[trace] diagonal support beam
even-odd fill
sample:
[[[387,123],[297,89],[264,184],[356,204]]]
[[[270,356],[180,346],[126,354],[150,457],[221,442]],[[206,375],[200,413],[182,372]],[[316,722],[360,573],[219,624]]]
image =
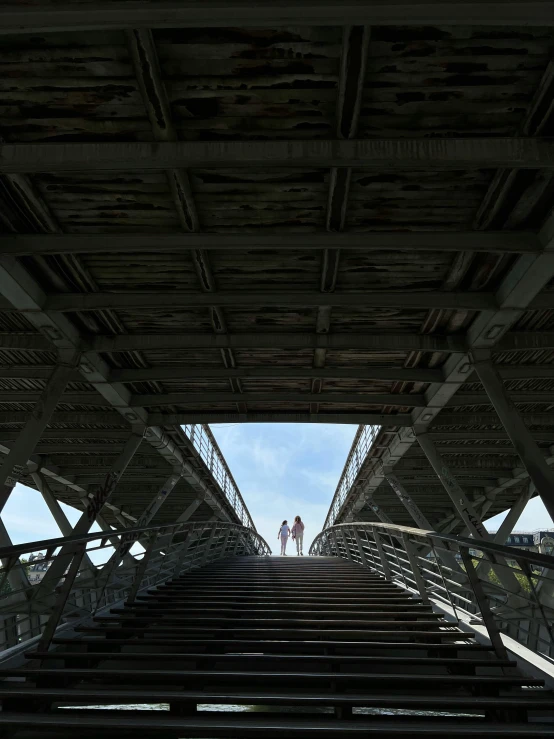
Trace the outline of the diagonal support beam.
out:
[[[96,490],[93,496],[88,502],[86,509],[77,522],[72,531],[72,535],[82,535],[88,533],[92,525],[96,520],[99,513],[112,496],[127,467],[143,441],[143,433],[132,433],[119,456],[107,474],[104,481]],[[74,551],[73,544],[68,544],[63,547],[53,562],[42,581],[37,587],[33,594],[33,600],[38,603],[45,598],[50,597],[57,583],[71,561]]]
[[[27,462],[31,456],[53,414],[56,407],[79,360],[79,351],[64,350],[45,387],[17,439],[0,467],[0,511],[2,510],[18,480],[25,471]]]
[[[461,518],[472,535],[477,538],[488,540],[490,537],[473,506],[459,484],[442,456],[438,451],[434,443],[427,433],[416,432],[416,437],[418,442],[446,491],[451,499]]]
[[[68,519],[54,495],[44,476],[41,472],[33,472],[31,476],[50,511],[60,531],[64,537],[69,536],[73,533],[73,528]],[[96,569],[89,556],[85,552],[83,562],[88,569],[95,573]]]
[[[476,350],[472,352],[473,365],[503,425],[529,476],[549,513],[550,517],[554,522],[554,472],[547,462],[542,451],[538,446],[508,394],[500,377],[493,364],[488,350]]]

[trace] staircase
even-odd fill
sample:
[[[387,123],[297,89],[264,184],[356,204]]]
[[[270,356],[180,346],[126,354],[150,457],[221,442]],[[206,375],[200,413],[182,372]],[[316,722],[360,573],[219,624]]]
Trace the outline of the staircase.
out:
[[[554,737],[552,693],[538,680],[522,676],[513,662],[498,660],[491,647],[477,644],[470,634],[443,620],[430,606],[366,569],[333,557],[291,558],[246,557],[223,560],[139,595],[135,602],[96,618],[94,625],[79,627],[79,637],[55,638],[53,652],[28,651],[29,664],[19,669],[0,669],[0,732],[23,738],[50,736],[111,737],[256,737],[433,736],[449,737],[506,736]]]

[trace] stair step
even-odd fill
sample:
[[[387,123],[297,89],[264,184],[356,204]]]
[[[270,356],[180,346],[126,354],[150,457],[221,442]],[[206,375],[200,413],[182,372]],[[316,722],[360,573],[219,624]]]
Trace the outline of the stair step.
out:
[[[126,704],[147,703],[153,704],[174,701],[196,701],[202,703],[252,705],[311,705],[322,706],[344,705],[369,707],[455,710],[464,709],[483,710],[487,708],[525,708],[537,710],[551,710],[552,691],[534,692],[530,695],[496,696],[452,695],[376,695],[369,693],[360,694],[350,693],[305,693],[297,691],[220,691],[202,690],[140,689],[126,690],[117,688],[107,689],[92,687],[86,688],[10,686],[0,686],[0,699],[21,697],[27,700],[45,698],[66,704],[87,701],[107,704],[112,703]]]
[[[140,638],[140,640],[97,637],[84,637],[77,639],[73,637],[57,637],[53,639],[53,644],[89,644],[94,645],[165,646],[176,647],[188,646],[196,648],[202,646],[208,648],[228,646],[232,648],[255,649],[262,649],[266,652],[271,649],[277,650],[290,649],[298,650],[300,643],[296,640],[274,639],[270,641],[233,639],[211,639],[207,640],[191,638],[183,639]],[[415,642],[408,645],[404,642],[366,641],[354,641],[306,640],[301,642],[301,648],[322,650],[326,649],[339,650],[351,649],[357,652],[361,650],[384,649],[391,651],[400,649],[404,651],[407,649],[419,651],[438,650],[452,652],[493,652],[492,646],[468,642],[456,644],[437,642]],[[94,633],[97,629],[88,629]]]
[[[515,666],[515,661],[507,660],[449,657],[429,657],[397,656],[383,655],[379,656],[349,655],[263,654],[236,653],[216,654],[211,653],[175,652],[166,653],[160,652],[86,652],[30,651],[25,654],[27,659],[102,660],[137,661],[141,660],[180,661],[216,661],[281,662],[316,662],[342,664],[354,663],[367,664],[394,664],[463,667],[486,667],[497,668]]]
[[[311,672],[301,671],[257,672],[253,673],[237,670],[210,670],[154,669],[150,670],[138,669],[76,668],[51,669],[47,668],[18,668],[14,669],[0,668],[0,676],[33,679],[55,678],[70,679],[102,678],[106,680],[111,678],[117,682],[132,678],[159,680],[197,680],[201,679],[234,680],[246,680],[252,677],[255,681],[266,680],[289,680],[293,678],[298,681],[366,682],[399,687],[405,685],[436,685],[442,687],[446,685],[467,686],[473,687],[480,686],[529,686],[540,687],[544,685],[543,680],[512,675],[491,676],[487,675],[437,675],[423,674],[413,675],[386,673],[351,673],[327,671]]]
[[[409,626],[421,628],[427,626],[436,628],[441,618],[440,614],[423,615],[418,619],[411,614],[395,614],[390,619],[354,618],[346,619],[304,618],[285,617],[279,618],[251,618],[238,614],[234,616],[208,617],[192,617],[167,615],[163,616],[142,616],[128,615],[121,609],[124,615],[94,617],[93,621],[99,623],[120,623],[126,626],[155,624],[166,625],[229,625],[237,623],[244,625],[277,627],[304,626],[316,626],[323,628],[341,626],[362,626],[370,628],[384,626],[394,627],[398,626],[403,628]]]
[[[243,636],[250,635],[260,638],[286,637],[301,640],[321,637],[321,629],[251,628],[232,627],[226,628],[197,626],[170,630],[166,628],[152,626],[146,627],[137,627],[128,626],[124,629],[120,626],[105,625],[92,627],[80,626],[75,627],[76,631],[84,633],[94,633],[121,634],[121,631],[154,635],[166,634],[175,636],[194,635],[207,632],[211,635],[222,634]],[[370,641],[379,637],[392,637],[396,638],[403,637],[412,639],[423,638],[429,639],[433,637],[452,640],[467,640],[475,636],[475,632],[438,630],[429,630],[375,629],[325,629],[325,637],[336,639],[342,637],[348,640],[356,639]]]
[[[172,717],[160,711],[150,711],[148,716],[121,716],[108,712],[93,711],[83,716],[81,711],[69,711],[52,714],[23,714],[7,712],[0,713],[0,726],[13,727],[37,727],[81,732],[88,729],[104,734],[106,730],[120,731],[124,729],[132,730],[134,736],[154,731],[163,731],[165,736],[224,737],[236,737],[242,739],[258,739],[262,735],[266,737],[329,737],[341,739],[346,736],[365,737],[369,735],[379,737],[384,735],[402,737],[410,736],[469,737],[554,737],[554,724],[522,724],[448,721],[440,720],[430,722],[428,718],[398,722],[373,718],[369,721],[325,721],[320,718],[306,720],[299,716],[291,717],[275,716],[246,718],[242,715],[222,718],[209,715],[205,717],[200,713],[192,717]]]
[[[237,605],[233,608],[229,607],[223,607],[217,608],[196,606],[184,607],[168,607],[152,604],[143,606],[134,604],[121,608],[112,608],[109,613],[131,615],[136,614],[137,617],[145,617],[158,615],[201,614],[218,613],[222,615],[237,616],[241,617],[253,613],[260,616],[271,614],[275,616],[295,618],[304,615],[314,615],[313,609],[281,608],[260,608],[242,605]],[[341,616],[345,618],[359,617],[388,617],[395,618],[402,615],[417,616],[425,616],[429,618],[441,618],[440,614],[434,614],[430,606],[417,604],[413,606],[401,606],[394,608],[387,606],[370,610],[352,611],[347,609],[343,610],[317,610],[317,616],[336,617]]]

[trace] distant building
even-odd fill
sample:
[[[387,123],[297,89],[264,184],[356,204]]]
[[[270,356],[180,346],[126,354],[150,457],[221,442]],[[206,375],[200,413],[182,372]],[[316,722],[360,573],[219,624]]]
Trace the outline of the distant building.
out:
[[[543,554],[552,554],[554,549],[554,529],[547,529],[543,530],[538,530],[531,532],[514,532],[508,536],[504,544],[506,546],[518,548]]]
[[[40,552],[36,554],[31,554],[28,561],[27,572],[29,582],[32,586],[40,583],[52,563],[52,560],[44,561],[45,555]]]

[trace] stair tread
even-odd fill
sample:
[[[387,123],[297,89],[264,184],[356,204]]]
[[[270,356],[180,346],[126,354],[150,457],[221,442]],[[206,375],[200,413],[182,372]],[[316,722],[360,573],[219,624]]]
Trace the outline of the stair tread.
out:
[[[245,670],[171,670],[167,669],[147,670],[140,669],[74,668],[53,669],[45,668],[0,668],[0,676],[9,677],[49,677],[110,676],[119,677],[137,675],[154,678],[175,676],[200,677],[271,678],[331,679],[338,681],[356,679],[403,682],[414,682],[466,684],[515,685],[544,686],[544,680],[517,676],[461,675],[438,675],[420,674],[412,675],[388,673],[352,673],[328,671],[309,672],[305,671],[287,671],[271,672],[257,671],[253,673]]]
[[[217,655],[212,653],[140,652],[56,652],[31,651],[24,654],[28,659],[85,659],[150,660],[176,660],[185,658],[189,661],[198,660],[211,660],[228,661],[244,659],[259,661],[267,660],[289,662],[296,660],[342,663],[346,662],[389,663],[428,665],[449,665],[499,667],[517,665],[516,661],[510,660],[503,660],[460,658],[398,656],[330,655],[286,654],[229,653]]]
[[[0,712],[0,726],[19,726],[84,729],[91,728],[100,730],[125,728],[141,731],[162,730],[195,732],[195,735],[210,736],[220,732],[225,736],[259,737],[260,732],[280,737],[285,730],[288,734],[341,737],[347,735],[366,736],[370,734],[377,736],[385,734],[405,737],[407,733],[422,736],[434,735],[443,737],[446,729],[450,736],[513,736],[554,737],[554,724],[520,724],[512,723],[489,724],[478,721],[458,723],[441,720],[431,723],[425,719],[405,721],[396,724],[385,719],[372,719],[368,721],[326,721],[310,718],[273,716],[248,718],[234,716],[230,719],[199,714],[192,717],[173,717],[152,711],[148,717],[113,716],[113,712],[104,712],[99,715],[82,715],[77,710],[66,713],[59,712],[52,714],[16,714],[9,712]]]
[[[505,706],[532,706],[549,708],[553,697],[552,692],[546,690],[538,694],[536,690],[529,696],[516,695],[512,696],[430,695],[380,695],[348,693],[300,693],[296,690],[287,691],[227,690],[212,690],[126,689],[113,688],[107,689],[93,687],[77,688],[63,686],[51,688],[9,686],[0,684],[0,697],[58,697],[69,703],[74,699],[105,699],[128,700],[132,702],[166,702],[172,700],[197,699],[203,703],[211,701],[231,702],[239,700],[244,703],[265,700],[282,704],[295,703],[302,704],[317,703],[326,705],[341,704],[368,706],[372,704],[380,706],[391,705],[412,707],[429,705],[436,706],[468,707]]]
[[[266,642],[256,640],[224,639],[209,639],[208,641],[199,639],[169,639],[143,638],[139,640],[123,639],[108,639],[100,637],[85,637],[77,639],[69,637],[55,637],[52,642],[57,644],[78,643],[108,644],[151,645],[202,645],[206,646],[221,645],[255,645],[262,644],[266,649],[270,644],[280,648],[287,646],[298,648],[298,640],[273,640]],[[407,648],[406,642],[384,642],[356,641],[306,640],[301,643],[306,647],[367,649],[377,645],[379,649]],[[489,645],[474,643],[452,644],[448,643],[444,644],[438,643],[414,643],[409,645],[409,649],[425,650],[434,648],[455,651],[482,651],[493,652],[493,647]]]

